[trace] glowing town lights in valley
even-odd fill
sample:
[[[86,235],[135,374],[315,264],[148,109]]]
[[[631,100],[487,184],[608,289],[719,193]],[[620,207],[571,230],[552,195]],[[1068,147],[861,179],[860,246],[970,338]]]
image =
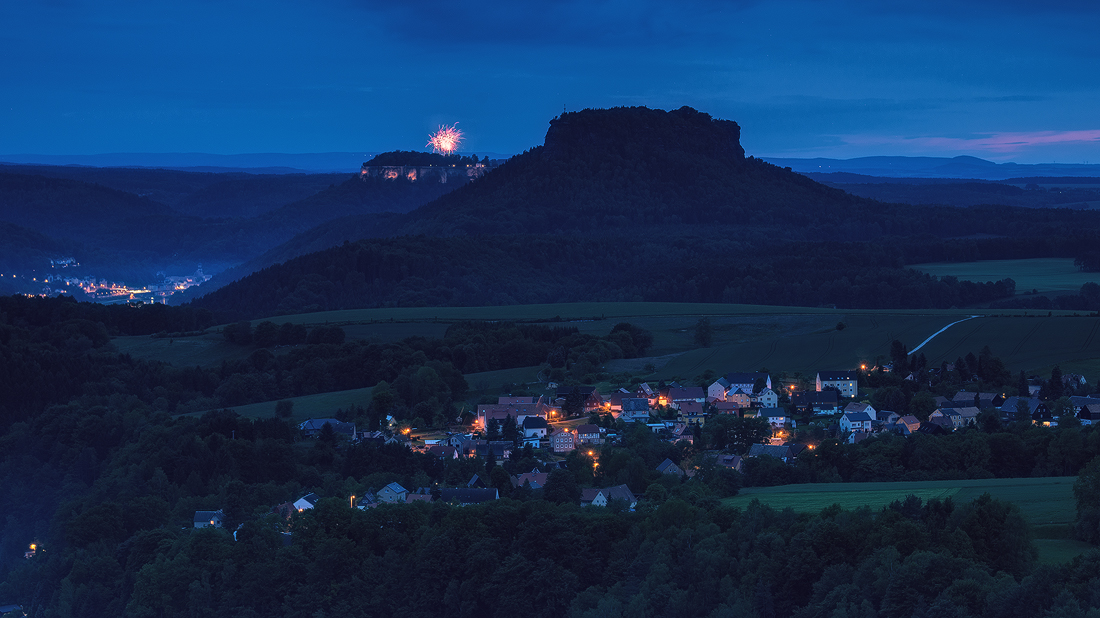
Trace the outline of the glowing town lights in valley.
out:
[[[429,136],[428,146],[432,147],[433,151],[446,155],[450,155],[456,151],[464,136],[462,132],[456,128],[457,123],[450,126],[441,125],[437,131]]]

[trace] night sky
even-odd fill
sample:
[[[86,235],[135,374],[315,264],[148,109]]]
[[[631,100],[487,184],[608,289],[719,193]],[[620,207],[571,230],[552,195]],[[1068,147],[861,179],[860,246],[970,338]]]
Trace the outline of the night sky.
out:
[[[548,121],[564,109],[642,105],[667,109],[687,105],[740,123],[745,151],[756,156],[845,158],[872,155],[977,156],[996,161],[1100,163],[1100,3],[1062,0],[977,2],[929,0],[902,3],[856,0],[841,2],[642,0],[486,0],[477,2],[314,0],[309,2],[0,0],[0,153],[83,154],[114,152],[331,152],[424,149],[430,130],[456,121],[468,138],[462,150],[514,154],[541,143]]]

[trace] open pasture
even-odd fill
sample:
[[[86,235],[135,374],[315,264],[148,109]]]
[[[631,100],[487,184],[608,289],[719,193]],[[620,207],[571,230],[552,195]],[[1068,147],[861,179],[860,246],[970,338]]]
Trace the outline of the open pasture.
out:
[[[755,498],[775,509],[791,508],[797,512],[815,513],[836,503],[849,510],[865,506],[875,510],[883,509],[895,500],[904,500],[907,495],[915,495],[923,500],[951,498],[956,504],[966,503],[988,492],[992,497],[1016,504],[1027,523],[1033,527],[1040,562],[1047,564],[1062,564],[1094,548],[1086,543],[1071,538],[1071,526],[1077,513],[1072,487],[1076,477],[1045,478],[989,479],[971,480],[880,483],[846,483],[808,484],[744,489],[735,497],[724,500],[727,505],[744,508]]]
[[[731,371],[751,371],[766,367],[770,370],[801,373],[810,379],[818,370],[854,368],[863,363],[870,365],[879,357],[888,358],[892,341],[898,339],[911,350],[944,327],[968,315],[890,313],[885,311],[821,315],[815,323],[810,315],[757,317],[728,331],[721,330],[723,323],[737,318],[715,318],[715,343],[709,348],[694,347],[689,332],[680,343],[683,352],[654,363],[657,367],[654,378],[667,379],[676,377],[689,379],[709,369],[721,374]],[[1057,363],[1065,369],[1079,367],[1084,375],[1092,376],[1100,355],[1100,319],[1068,316],[1027,316],[1021,313],[1010,316],[985,316],[955,324],[920,348],[931,366],[953,361],[971,352],[977,354],[986,345],[1013,371],[1046,372]],[[618,361],[609,365],[609,369],[620,370],[638,363]],[[847,328],[839,331],[834,328],[837,321],[843,321]],[[664,333],[663,339],[668,343],[673,333]]]
[[[724,500],[729,505],[744,508],[755,498],[775,509],[791,508],[800,512],[816,512],[834,504],[850,509],[866,506],[874,510],[880,509],[911,494],[926,500],[950,498],[957,503],[968,502],[987,492],[996,498],[1015,503],[1029,524],[1035,526],[1066,525],[1074,521],[1076,513],[1072,487],[1076,477],[990,479],[943,481],[806,484],[742,489],[737,496]]]
[[[961,280],[980,282],[995,281],[1010,278],[1016,282],[1017,293],[1029,292],[1036,289],[1039,294],[1054,294],[1077,293],[1085,282],[1100,282],[1100,273],[1090,273],[1079,271],[1070,258],[1034,258],[1036,259],[994,260],[954,263],[933,263],[910,265],[911,268],[936,276],[954,276]]]
[[[896,310],[862,310],[670,303],[579,303],[571,304],[470,308],[373,309],[284,316],[272,319],[313,325],[339,324],[351,338],[396,341],[410,336],[441,337],[450,323],[462,320],[517,320],[578,328],[583,333],[606,336],[617,322],[628,321],[653,333],[654,341],[650,358],[613,361],[605,367],[611,374],[625,371],[642,376],[644,365],[653,364],[657,371],[645,375],[653,379],[692,378],[710,369],[718,373],[755,370],[763,368],[811,377],[819,370],[853,368],[888,356],[892,340],[900,340],[911,350],[940,329],[975,312],[959,310],[902,311]],[[951,326],[920,350],[933,366],[980,350],[986,345],[1014,371],[1045,373],[1055,364],[1091,377],[1100,366],[1100,319],[1059,312],[1050,318],[1043,312],[1018,310],[999,315],[987,315]],[[178,366],[219,364],[222,360],[248,357],[252,350],[228,344],[214,328],[206,335],[173,339],[122,336],[113,340],[119,350],[139,358],[162,360]],[[711,321],[714,343],[708,348],[699,348],[694,341],[694,326],[703,315]],[[534,377],[526,374],[517,379],[488,377],[490,387],[505,382],[528,382]],[[843,330],[835,329],[838,322],[846,324]]]
[[[219,332],[209,332],[202,335],[174,338],[155,338],[148,336],[125,336],[112,338],[112,343],[120,353],[130,354],[134,358],[166,362],[178,367],[191,366],[205,366],[218,365],[224,360],[236,360],[245,359],[253,352],[252,348],[242,347],[228,343]]]
[[[337,409],[346,409],[356,405],[365,407],[370,403],[372,387],[324,393],[288,398],[293,404],[293,412],[292,417],[297,423],[311,418],[333,417]],[[270,418],[275,416],[276,401],[270,401],[238,406],[229,408],[244,417],[256,419],[261,418]],[[200,416],[205,412],[196,412],[180,416]]]

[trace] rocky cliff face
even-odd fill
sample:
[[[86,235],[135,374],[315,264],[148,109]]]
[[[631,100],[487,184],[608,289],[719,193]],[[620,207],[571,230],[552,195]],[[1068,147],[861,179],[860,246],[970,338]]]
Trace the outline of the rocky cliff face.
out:
[[[581,157],[587,152],[615,152],[624,157],[649,155],[658,151],[665,154],[682,153],[703,159],[744,160],[745,152],[739,142],[741,129],[735,121],[713,119],[710,115],[685,106],[671,112],[640,107],[605,109],[588,109],[578,112],[565,113],[551,121],[545,139],[544,153],[546,157],[566,159]]]

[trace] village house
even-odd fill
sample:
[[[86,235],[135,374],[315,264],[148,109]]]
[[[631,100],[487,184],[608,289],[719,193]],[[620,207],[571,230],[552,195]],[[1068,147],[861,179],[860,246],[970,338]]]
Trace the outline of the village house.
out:
[[[309,509],[314,508],[315,504],[321,499],[316,493],[308,493],[294,502],[293,507],[299,512]]]
[[[510,477],[513,488],[523,487],[527,483],[531,489],[538,489],[545,486],[550,474],[541,472],[536,468],[530,472]]]
[[[1070,400],[1073,406],[1074,413],[1079,415],[1082,410],[1085,406],[1100,407],[1100,398],[1080,396],[1071,396]]]
[[[440,501],[447,503],[456,504],[462,506],[477,504],[499,499],[499,490],[492,488],[446,488],[441,490]]]
[[[739,455],[725,454],[718,454],[714,463],[719,466],[730,469],[735,470],[740,472],[742,468],[742,459]]]
[[[409,491],[396,482],[391,482],[376,493],[379,502],[396,503],[406,502]]]
[[[319,437],[325,424],[330,425],[331,429],[338,435],[343,436],[349,440],[354,440],[356,437],[356,427],[354,423],[345,423],[333,418],[323,418],[319,419],[309,419],[300,424],[299,428],[304,436],[308,438],[315,438]]]
[[[975,407],[980,410],[990,408],[996,408],[1003,404],[1005,399],[1001,393],[993,393],[966,391],[958,391],[952,398],[952,405],[939,407],[952,407],[956,408],[969,407]]]
[[[552,417],[553,407],[545,403],[541,397],[536,400],[531,397],[500,397],[497,404],[482,404],[478,406],[476,422],[476,428],[482,431],[487,429],[490,421],[495,420],[502,425],[509,416],[520,427],[527,417],[539,417],[545,420]]]
[[[1014,396],[1005,400],[1000,408],[1002,421],[1007,422],[1012,422],[1016,417],[1020,402],[1025,402],[1027,414],[1031,416],[1032,422],[1049,426],[1052,420],[1052,416],[1045,403],[1036,397],[1024,398],[1025,397]]]
[[[977,407],[971,406],[965,407],[946,407],[940,408],[932,412],[929,416],[930,421],[934,418],[941,416],[949,418],[952,422],[952,428],[957,429],[976,423],[980,411]]]
[[[575,434],[567,430],[559,430],[550,435],[551,450],[556,453],[562,453],[574,450],[576,446]]]
[[[707,401],[725,401],[725,399],[730,387],[730,383],[724,377],[718,379],[707,387]]]
[[[797,423],[784,408],[772,408],[763,408],[758,413],[758,417],[767,420],[773,429],[791,429],[796,428]]]
[[[726,402],[734,404],[740,409],[748,408],[752,406],[751,396],[749,393],[737,387],[726,394]]]
[[[842,415],[839,424],[841,430],[847,432],[864,432],[869,433],[871,430],[871,417],[865,412],[847,412]]]
[[[750,396],[750,401],[753,406],[761,408],[774,408],[778,406],[778,396],[771,388],[766,388],[761,391]]]
[[[738,414],[742,407],[735,402],[727,401],[716,401],[711,404],[715,414]]]
[[[627,422],[648,422],[650,415],[650,404],[647,398],[632,397],[632,398],[622,398],[622,408],[619,418]]]
[[[458,450],[456,447],[447,445],[438,444],[428,447],[427,452],[436,457],[443,460],[454,459],[458,459]]]
[[[592,424],[585,424],[577,427],[576,436],[576,442],[578,446],[587,444],[598,445],[603,443],[599,427]]]
[[[839,408],[837,392],[832,390],[825,391],[800,391],[792,394],[792,404],[799,412],[810,414],[834,414]]]
[[[843,397],[850,398],[854,398],[858,393],[858,371],[818,371],[816,378],[816,391],[821,392],[828,388],[835,388]]]
[[[224,515],[222,510],[214,511],[195,511],[193,522],[194,528],[204,528],[209,527],[222,528]]]
[[[428,491],[424,491],[425,487],[414,493],[407,494],[406,499],[406,503],[423,502],[429,503],[433,501],[433,497]]]
[[[662,463],[658,465],[656,469],[659,473],[666,474],[670,474],[682,478],[684,475],[684,471],[667,457]]]
[[[679,411],[677,419],[682,423],[689,425],[703,425],[705,422],[705,417],[703,404],[692,401],[680,404]]]
[[[750,395],[756,391],[755,387],[757,380],[763,380],[764,387],[771,390],[773,387],[769,374],[761,372],[756,372],[740,373],[734,372],[726,375],[725,378],[729,385],[728,390],[733,390],[740,389]]]
[[[670,407],[677,408],[684,403],[693,402],[701,404],[706,402],[706,393],[702,387],[675,387],[669,389],[668,399]]]
[[[601,507],[607,506],[608,502],[615,499],[621,500],[626,504],[627,508],[632,509],[636,506],[637,499],[626,484],[605,488],[587,488],[582,490],[581,503],[582,507],[590,506]]]
[[[870,405],[866,403],[851,402],[845,406],[842,411],[844,413],[850,413],[861,412],[865,413],[873,420],[877,420],[877,414],[874,408]]]
[[[788,463],[793,460],[797,453],[793,452],[792,445],[788,444],[781,445],[761,444],[752,444],[746,457],[770,456]]]
[[[692,426],[680,423],[673,429],[669,442],[676,443],[682,441],[688,442],[690,444],[694,444],[694,432]]]
[[[524,419],[522,424],[523,436],[529,438],[543,438],[547,435],[548,425],[546,419],[542,417],[533,417],[529,416]]]
[[[901,417],[897,422],[903,429],[902,431],[903,435],[908,435],[917,432],[921,425],[921,421],[913,415],[906,415]]]

